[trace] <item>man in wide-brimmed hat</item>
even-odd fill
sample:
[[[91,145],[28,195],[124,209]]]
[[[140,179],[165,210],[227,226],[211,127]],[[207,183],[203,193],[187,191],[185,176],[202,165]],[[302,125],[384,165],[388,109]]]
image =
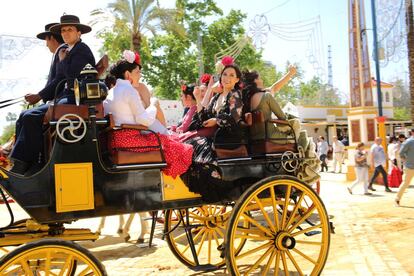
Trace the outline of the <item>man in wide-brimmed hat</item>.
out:
[[[95,67],[95,60],[91,50],[86,44],[81,41],[81,34],[87,33],[91,31],[91,27],[80,23],[79,17],[73,15],[63,15],[60,19],[60,23],[52,25],[49,29],[50,32],[60,34],[68,47],[58,52],[59,60],[57,75],[62,79],[66,79],[65,85],[59,90],[57,95],[60,97],[59,104],[64,103],[75,104],[73,89],[74,79],[78,77],[81,71],[87,63]],[[28,122],[24,121],[20,132],[30,133],[32,139],[17,139],[16,144],[11,154],[14,162],[14,166],[11,171],[21,174],[31,174],[42,168],[43,164],[46,160],[42,160],[39,156],[43,148],[42,125],[42,121]],[[30,128],[30,132],[24,131]],[[31,166],[32,168],[28,171]]]
[[[50,29],[51,32],[60,33],[64,41],[68,46],[67,50],[61,52],[59,56],[61,63],[62,72],[67,80],[63,94],[65,99],[62,103],[74,103],[73,84],[74,78],[78,77],[81,71],[86,64],[89,64],[95,67],[95,60],[91,50],[81,39],[81,34],[85,34],[91,31],[91,27],[81,23],[78,17],[74,15],[63,15],[60,20],[60,24],[53,25]]]
[[[29,166],[34,165],[25,161],[27,156],[33,156],[34,160],[39,160],[39,154],[41,161],[42,143],[39,144],[39,147],[31,147],[30,143],[24,142],[33,139],[40,139],[43,141],[41,128],[44,116],[48,109],[48,104],[44,104],[37,107],[23,111],[16,122],[16,142],[11,155],[14,162],[14,168],[11,170],[17,173],[21,173],[28,169]],[[45,103],[48,101],[53,100],[55,96],[55,91],[58,84],[63,78],[63,74],[59,74],[57,69],[59,61],[59,53],[67,48],[67,46],[59,33],[50,32],[50,27],[59,23],[50,23],[45,26],[45,31],[37,34],[37,38],[46,41],[46,45],[53,54],[49,72],[47,82],[44,88],[36,94],[30,93],[25,95],[25,100],[30,104],[37,104],[41,99]]]
[[[46,41],[46,45],[53,54],[52,62],[50,68],[46,85],[39,93],[35,94],[29,94],[25,95],[25,99],[28,103],[33,105],[42,100],[46,103],[48,101],[54,99],[55,90],[57,83],[64,77],[56,78],[57,73],[56,66],[59,61],[59,52],[68,47],[64,43],[63,39],[59,33],[54,33],[49,30],[52,26],[59,23],[50,23],[45,26],[45,31],[37,34],[37,38],[41,39]]]

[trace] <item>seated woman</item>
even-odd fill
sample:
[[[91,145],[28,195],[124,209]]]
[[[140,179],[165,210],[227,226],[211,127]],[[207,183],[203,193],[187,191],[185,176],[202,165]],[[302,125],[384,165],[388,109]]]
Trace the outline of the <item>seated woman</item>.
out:
[[[220,75],[220,82],[223,88],[223,92],[218,94],[214,95],[207,107],[203,107],[201,93],[195,93],[197,105],[197,112],[193,115],[193,120],[190,126],[190,130],[198,130],[204,128],[212,129],[211,133],[215,133],[215,129],[218,128],[214,143],[223,144],[228,144],[228,148],[236,148],[245,137],[243,129],[241,127],[245,124],[242,118],[242,107],[243,105],[239,86],[241,79],[241,71],[235,64],[229,64],[225,66]],[[194,137],[186,142],[193,145],[194,149],[194,153],[193,160],[198,163],[212,163],[216,162],[216,154],[212,147],[213,137]]]
[[[247,71],[243,73],[244,88],[243,91],[244,113],[257,111],[261,112],[265,120],[265,124],[253,124],[250,128],[250,138],[253,140],[259,140],[269,138],[271,142],[279,144],[293,143],[292,139],[288,139],[288,137],[292,137],[289,128],[282,129],[280,126],[276,126],[272,123],[266,122],[271,120],[273,113],[279,119],[284,120],[288,119],[271,93],[265,91],[263,81],[260,76],[256,71]],[[299,140],[300,123],[298,119],[289,120],[289,123],[292,127],[295,133],[295,138]],[[264,132],[266,128],[267,132]]]
[[[178,134],[181,134],[186,132],[190,129],[189,128],[192,118],[195,113],[197,109],[196,100],[193,93],[195,89],[194,85],[184,85],[180,88],[182,89],[181,98],[182,103],[185,108],[188,108],[187,112],[186,112],[178,126],[174,127],[172,130]]]
[[[105,114],[112,113],[116,125],[127,124],[140,124],[146,126],[150,130],[160,134],[159,135],[167,164],[167,167],[163,171],[168,175],[175,177],[185,172],[191,164],[192,148],[190,145],[183,144],[170,139],[167,129],[156,119],[157,107],[158,102],[151,101],[150,106],[145,109],[139,94],[132,85],[139,83],[141,67],[137,53],[134,59],[129,55],[124,55],[125,58],[119,61],[111,68],[110,73],[116,77],[116,84],[109,92],[104,104]],[[141,152],[153,150],[153,147],[158,145],[158,141],[154,134],[144,134],[134,129],[122,129],[110,133],[108,139],[109,150],[123,150],[128,151]]]

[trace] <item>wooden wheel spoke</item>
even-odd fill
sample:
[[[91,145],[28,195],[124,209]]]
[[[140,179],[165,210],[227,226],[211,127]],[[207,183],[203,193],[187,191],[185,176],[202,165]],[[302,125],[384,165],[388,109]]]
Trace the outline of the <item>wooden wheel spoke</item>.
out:
[[[285,275],[289,275],[289,272],[287,264],[286,257],[283,250],[282,252],[281,250],[281,257],[284,270],[285,274]]]
[[[284,230],[286,230],[290,224],[292,224],[294,220],[296,217],[295,215],[298,210],[303,199],[305,195],[306,194],[302,193],[293,211],[292,211],[288,221],[283,229]]]
[[[207,235],[208,235],[207,231],[205,231],[202,236],[200,243],[197,250],[197,255],[201,255],[200,254],[202,248]]]
[[[243,213],[242,216],[244,216],[246,220],[254,225],[258,228],[263,232],[269,235],[270,236],[274,235],[273,234],[273,233],[264,227],[258,222],[251,217],[247,214]]]
[[[270,256],[263,272],[262,275],[267,275],[271,265],[273,261],[274,257],[276,253],[276,250],[274,249],[272,249],[272,252]]]
[[[205,229],[201,229],[196,235],[193,239],[194,244],[199,238],[201,234],[202,235],[206,230]],[[187,251],[190,246],[190,243],[188,243],[183,250],[182,253],[183,254]]]
[[[212,234],[210,230],[208,233],[208,263],[211,263],[211,258],[212,250],[211,252],[212,240]]]
[[[315,210],[316,205],[313,205],[312,207],[308,209],[308,212],[301,217],[295,224],[288,229],[287,230],[288,233],[290,233],[298,226],[309,217],[312,215],[314,208]]]
[[[174,238],[175,241],[177,241],[183,238],[187,238],[185,230],[183,230],[185,231],[181,234],[175,237]],[[193,233],[197,231],[200,232],[203,228],[199,227],[195,228],[193,228],[191,229],[191,233]],[[199,230],[200,228],[201,230]]]
[[[256,203],[259,207],[263,215],[263,216],[271,229],[275,232],[276,232],[275,225],[274,227],[273,221],[272,223],[267,213],[264,209],[263,205],[261,204],[260,200],[256,195],[254,198],[256,202]]]
[[[271,248],[270,246],[265,253],[261,255],[259,259],[247,270],[246,274],[248,274],[259,266],[262,262],[273,250],[272,246]]]
[[[279,206],[276,203],[276,199],[274,189],[274,187],[271,187],[270,190],[271,197],[272,203],[273,213],[274,217],[275,227],[277,231],[280,229],[279,226],[279,222],[277,206]]]
[[[297,271],[300,275],[304,275],[304,274],[301,269],[299,265],[298,265],[296,261],[292,255],[289,251],[286,251],[286,253],[289,257],[290,261],[292,262],[295,267]]]
[[[73,260],[73,256],[71,255],[69,255],[66,259],[66,260],[63,266],[61,272],[60,270],[59,276],[61,276],[65,275],[66,268],[67,269],[68,269],[70,264]]]
[[[218,248],[220,245],[220,241],[219,243],[218,237],[216,232],[215,230],[212,234]]]
[[[51,269],[50,268],[50,262],[51,252],[49,251],[47,251],[46,256],[45,271],[46,275],[44,276],[49,276],[49,273]]]
[[[223,240],[224,238],[224,234],[222,230],[226,230],[223,228],[225,227],[217,226],[216,231]]]
[[[32,276],[33,274],[28,264],[27,265],[27,260],[24,259],[20,261],[21,266],[23,270],[25,273],[24,275]]]
[[[236,235],[235,238],[248,239],[260,241],[267,241],[271,238],[269,237],[264,236],[260,236],[244,235]]]
[[[296,238],[296,243],[298,243],[310,245],[315,245],[319,246],[324,245],[322,244],[324,243],[315,241],[311,241],[297,240]]]
[[[285,221],[287,217],[289,203],[290,201],[291,189],[291,185],[287,185],[287,190],[286,192],[284,206],[282,215],[281,224],[281,229],[284,229],[285,225]]]
[[[280,253],[281,252],[276,250],[275,263],[274,276],[278,276],[279,274],[280,256],[281,257]]]
[[[251,254],[255,253],[268,247],[272,246],[273,242],[269,242],[267,243],[252,249],[248,250],[248,251],[238,255],[238,256],[235,257],[238,259],[240,259]]]
[[[317,261],[313,260],[313,259],[302,252],[296,248],[293,248],[292,250],[303,257],[304,258],[315,265],[317,264]]]
[[[91,269],[88,265],[85,269],[80,272],[79,276],[83,276],[92,275],[93,273],[94,272],[90,271]]]
[[[306,233],[315,229],[322,228],[322,224],[319,224],[312,226],[305,229],[301,230],[297,232],[292,233],[291,235],[294,236],[298,236],[298,235]]]

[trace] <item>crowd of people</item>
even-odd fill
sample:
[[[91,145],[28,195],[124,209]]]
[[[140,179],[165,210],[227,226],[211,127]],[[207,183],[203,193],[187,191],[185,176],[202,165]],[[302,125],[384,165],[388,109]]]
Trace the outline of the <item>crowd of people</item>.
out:
[[[386,152],[382,145],[382,138],[376,137],[374,142],[367,152],[365,144],[361,142],[357,144],[354,159],[356,179],[347,189],[351,195],[354,189],[357,185],[362,184],[365,195],[371,195],[371,191],[376,191],[373,185],[380,174],[382,177],[382,182],[384,186],[385,192],[392,192],[391,187],[399,188],[394,202],[398,206],[406,188],[412,183],[414,175],[414,129],[411,129],[411,135],[407,140],[404,134],[390,137]],[[332,144],[333,162],[333,167],[331,172],[335,173],[338,164],[340,174],[342,171],[342,165],[344,161],[345,149],[345,144],[334,135]],[[319,136],[317,146],[317,153],[321,163],[321,172],[328,171],[327,159],[328,153],[330,147],[323,136]],[[370,179],[369,177],[369,170],[373,171]],[[385,170],[388,165],[388,171]]]

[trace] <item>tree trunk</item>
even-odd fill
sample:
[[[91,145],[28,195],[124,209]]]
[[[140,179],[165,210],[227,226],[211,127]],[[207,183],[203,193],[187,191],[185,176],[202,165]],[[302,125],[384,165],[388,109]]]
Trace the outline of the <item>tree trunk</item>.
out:
[[[411,99],[410,104],[411,102],[411,119],[413,123],[414,121],[414,34],[413,11],[413,7],[412,0],[405,0],[406,21],[407,33],[407,42],[408,56],[409,78],[409,88]]]
[[[131,39],[132,45],[132,50],[139,53],[141,45],[141,34],[139,33],[133,33],[132,36],[132,41]]]

